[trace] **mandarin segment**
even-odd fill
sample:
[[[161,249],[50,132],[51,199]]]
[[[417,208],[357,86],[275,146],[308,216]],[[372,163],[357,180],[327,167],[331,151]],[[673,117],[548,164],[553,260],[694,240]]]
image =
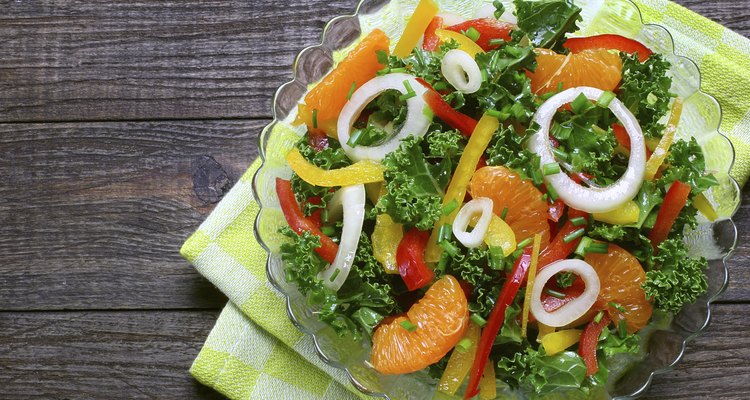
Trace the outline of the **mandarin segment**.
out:
[[[618,53],[603,49],[584,50],[579,53],[559,54],[549,49],[535,48],[537,66],[535,71],[527,73],[531,81],[531,88],[534,93],[541,94],[557,90],[559,85],[562,84],[562,90],[580,86],[588,86],[598,88],[605,91],[613,91],[620,83],[622,72],[622,63]]]
[[[434,283],[428,290],[423,298],[413,305],[407,313],[379,326],[373,336],[373,347],[371,355],[371,362],[376,370],[385,374],[403,374],[417,371],[437,362],[453,348],[463,336],[468,325],[469,317],[468,302],[459,283],[454,277],[447,275]],[[401,325],[406,320],[417,328],[411,332]]]
[[[647,325],[652,315],[653,309],[651,303],[647,300],[645,292],[642,287],[646,280],[646,274],[638,260],[626,250],[614,244],[609,244],[609,249],[607,254],[590,253],[585,256],[585,260],[596,270],[601,285],[600,294],[594,308],[607,311],[616,325],[624,317],[628,333],[634,333]],[[616,307],[610,306],[609,302],[616,303],[623,308],[624,312],[619,311]]]
[[[469,184],[469,192],[473,198],[487,197],[493,200],[493,210],[496,215],[501,215],[506,206],[508,210],[505,221],[515,233],[516,241],[521,242],[537,233],[541,233],[541,248],[546,247],[550,239],[549,225],[547,221],[548,205],[542,198],[543,194],[535,187],[531,181],[523,180],[520,175],[503,166],[488,166],[480,169],[475,172]]]

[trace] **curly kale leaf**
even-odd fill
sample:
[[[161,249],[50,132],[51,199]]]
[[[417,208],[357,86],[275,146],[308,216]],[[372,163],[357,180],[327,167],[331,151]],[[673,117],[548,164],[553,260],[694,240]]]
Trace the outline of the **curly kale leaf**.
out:
[[[654,257],[655,268],[646,273],[647,279],[643,286],[647,296],[658,309],[674,313],[678,312],[684,305],[694,303],[700,295],[706,292],[708,286],[706,274],[707,262],[705,258],[691,258],[683,241],[678,238],[670,238],[658,245],[659,251]]]
[[[576,389],[581,387],[584,382],[587,370],[582,358],[572,351],[561,352],[552,356],[547,356],[528,346],[524,352],[515,353],[512,357],[502,357],[497,364],[496,376],[504,381],[514,388],[529,386],[535,393],[545,394],[557,389]]]
[[[701,148],[694,137],[691,137],[689,141],[679,140],[673,143],[668,156],[665,162],[668,166],[664,171],[663,175],[659,180],[660,184],[666,186],[677,180],[692,185],[692,193],[700,193],[719,183],[713,175],[706,173],[705,161],[705,157]]]
[[[404,58],[400,58],[395,56],[388,56],[382,51],[378,56],[382,64],[387,66],[377,74],[384,74],[406,70],[413,75],[423,79],[437,90],[447,89],[451,86],[444,77],[441,71],[442,61],[444,54],[451,50],[458,48],[458,44],[454,41],[450,41],[441,45],[438,51],[434,53],[420,48],[415,48],[410,55]]]
[[[425,158],[421,145],[423,139],[412,136],[403,140],[398,149],[388,154],[382,162],[386,168],[384,174],[387,192],[378,202],[376,206],[376,212],[381,213],[385,212],[396,222],[422,230],[427,230],[432,228],[442,214],[442,207],[443,187],[439,178],[440,168],[429,163]]]
[[[453,276],[471,285],[473,289],[469,301],[470,312],[478,314],[483,317],[488,317],[493,308],[501,287],[499,283],[499,273],[490,268],[492,256],[489,249],[483,248],[475,248],[467,249],[459,245],[454,241],[450,241],[454,246],[461,250],[453,255],[446,254],[443,256],[448,257],[445,267],[445,273]]]
[[[494,134],[486,151],[487,161],[487,165],[503,165],[508,167],[521,174],[524,179],[531,179],[539,168],[539,156],[535,153],[528,150],[526,146],[529,130],[527,130],[527,134],[519,134],[511,124]]]
[[[653,54],[645,61],[641,63],[636,55],[621,53],[623,63],[622,76],[618,97],[635,116],[639,122],[646,137],[661,137],[665,126],[658,121],[669,112],[670,99],[674,96],[669,90],[673,80],[666,74],[671,64],[658,54]]]
[[[338,141],[332,138],[328,138],[328,147],[320,151],[316,151],[309,143],[309,134],[306,134],[297,142],[296,147],[307,161],[314,165],[326,170],[335,169],[345,167],[352,163],[341,147]],[[328,187],[322,187],[309,184],[294,174],[291,179],[292,188],[298,201],[302,205],[302,209],[305,215],[309,215],[317,209],[325,209],[333,194]],[[309,202],[310,198],[319,198],[320,202]]]
[[[518,27],[529,36],[532,43],[537,47],[552,48],[563,42],[566,33],[578,31],[577,22],[581,20],[581,8],[577,7],[571,0],[539,0],[535,1],[521,0],[514,0]]]

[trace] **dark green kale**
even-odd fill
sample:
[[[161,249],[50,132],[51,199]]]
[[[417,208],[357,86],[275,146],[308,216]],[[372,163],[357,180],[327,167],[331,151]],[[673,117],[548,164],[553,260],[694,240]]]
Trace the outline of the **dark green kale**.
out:
[[[581,20],[581,9],[574,4],[572,0],[539,0],[535,1],[521,0],[514,0],[518,26],[529,38],[536,47],[555,48],[564,41],[566,33],[578,31],[577,22]]]
[[[652,302],[656,308],[669,312],[677,313],[684,305],[694,303],[700,295],[706,292],[708,286],[706,274],[707,262],[704,258],[691,258],[685,245],[681,238],[669,238],[658,246],[659,250],[655,257],[655,268],[646,273],[647,279],[644,288],[647,296]]]
[[[621,53],[623,64],[621,84],[618,93],[618,97],[637,119],[645,136],[657,138],[662,136],[665,125],[658,121],[669,112],[669,106],[671,99],[674,95],[669,91],[672,83],[671,78],[666,74],[670,67],[670,63],[659,54],[653,54],[645,61],[641,63],[636,55]]]
[[[658,180],[659,184],[665,187],[677,180],[691,185],[693,194],[700,193],[718,184],[717,179],[712,175],[706,172],[704,153],[694,137],[691,137],[689,141],[679,140],[673,143],[670,149],[669,154],[665,162],[667,166],[664,171],[662,177]]]
[[[471,285],[472,289],[469,304],[470,311],[484,317],[488,317],[493,308],[501,287],[499,280],[501,274],[490,267],[492,261],[492,255],[489,249],[480,247],[468,249],[458,245],[455,241],[450,241],[459,251],[452,255],[444,253],[445,261],[444,272],[457,278]]]
[[[318,277],[318,273],[328,265],[313,249],[320,247],[320,239],[308,232],[298,235],[288,227],[283,227],[280,232],[292,240],[280,246],[281,256],[285,264],[285,278],[287,282],[294,283],[302,294],[307,296],[309,304],[318,307],[318,319],[331,326],[338,335],[343,336],[350,335],[356,339],[360,338],[363,331],[367,333],[366,326],[374,327],[382,317],[400,311],[392,293],[391,279],[373,256],[372,247],[369,237],[365,233],[361,236],[351,271],[344,284],[338,292],[326,288]]]
[[[508,167],[519,173],[525,179],[530,179],[534,176],[539,169],[539,156],[527,149],[526,142],[532,130],[527,130],[525,134],[517,133],[513,125],[505,126],[501,126],[500,130],[494,134],[486,151],[487,161],[487,165],[503,165]]]
[[[442,214],[442,200],[444,188],[440,179],[440,166],[431,165],[425,158],[422,148],[422,138],[412,136],[403,140],[398,149],[388,154],[383,160],[383,164],[386,168],[384,173],[386,193],[378,202],[375,209],[376,213],[387,213],[395,221],[410,227],[416,227],[421,230],[427,230],[432,228]]]
[[[572,351],[563,352],[550,356],[544,355],[543,351],[538,351],[529,346],[524,351],[515,353],[512,357],[501,357],[497,363],[496,376],[513,388],[526,388],[538,394],[545,394],[557,389],[579,389],[584,382],[587,370],[582,358]]]
[[[407,72],[424,80],[431,85],[438,91],[447,89],[451,87],[441,72],[442,59],[448,51],[458,48],[458,44],[453,41],[441,44],[438,52],[434,53],[420,48],[415,48],[410,55],[402,59],[395,56],[387,56],[383,51],[378,55],[379,59],[386,67],[379,72],[379,74],[385,74],[393,72]]]
[[[320,151],[316,151],[309,143],[309,134],[306,134],[297,142],[296,147],[307,161],[314,165],[326,170],[335,169],[345,167],[352,163],[341,147],[338,141],[332,138],[328,138],[328,147]],[[291,179],[291,184],[297,200],[302,206],[302,210],[305,215],[309,215],[317,209],[325,209],[333,194],[328,187],[322,187],[309,184],[294,174]],[[317,203],[308,201],[312,198],[321,199]]]

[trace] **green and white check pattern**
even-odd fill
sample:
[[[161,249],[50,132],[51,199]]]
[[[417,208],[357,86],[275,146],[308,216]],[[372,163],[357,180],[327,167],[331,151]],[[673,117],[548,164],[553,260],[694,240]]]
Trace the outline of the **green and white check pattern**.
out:
[[[253,174],[260,164],[256,161],[181,249],[181,254],[230,299],[190,370],[195,378],[232,399],[354,399],[361,396],[351,385],[343,372],[322,363],[315,352],[312,340],[294,327],[288,319],[283,298],[267,281],[265,270],[266,252],[254,241],[253,226],[258,207],[253,201],[251,182]],[[727,29],[676,4],[663,0],[638,0],[645,23],[657,23],[667,27],[674,37],[677,54],[684,55],[695,61],[703,73],[702,89],[717,98],[724,113],[720,128],[729,136],[735,146],[737,158],[732,174],[743,185],[750,174],[750,41]]]

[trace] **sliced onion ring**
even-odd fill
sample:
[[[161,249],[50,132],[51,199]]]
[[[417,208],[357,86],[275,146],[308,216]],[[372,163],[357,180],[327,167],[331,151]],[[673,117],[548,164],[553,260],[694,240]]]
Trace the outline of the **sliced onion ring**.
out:
[[[426,104],[422,95],[428,90],[411,75],[403,73],[393,73],[373,78],[354,92],[349,100],[342,109],[337,122],[337,132],[340,143],[346,154],[354,161],[369,160],[380,161],[389,153],[398,148],[401,140],[409,136],[422,136],[426,133],[431,121],[424,111]],[[352,125],[366,106],[379,95],[388,90],[396,90],[403,94],[407,94],[407,90],[404,84],[406,80],[417,95],[407,99],[407,114],[405,122],[397,133],[383,144],[376,146],[359,146],[352,147],[347,144],[351,134]]]
[[[365,189],[363,184],[344,187],[335,193],[329,206],[329,217],[339,215],[343,209],[343,226],[338,251],[333,263],[319,273],[318,278],[322,280],[323,284],[330,289],[336,291],[343,285],[351,269],[356,253],[363,225],[365,210]]]
[[[594,268],[585,261],[576,259],[568,259],[555,262],[544,267],[537,275],[532,289],[530,310],[536,319],[544,325],[555,327],[562,327],[568,325],[581,317],[588,312],[597,300],[600,290],[600,280]],[[580,296],[552,312],[547,312],[544,308],[540,298],[547,282],[559,272],[569,272],[577,274],[585,282],[585,290]]]
[[[571,207],[590,213],[600,213],[612,211],[636,196],[642,184],[645,172],[646,158],[645,142],[641,127],[633,115],[622,102],[615,98],[609,103],[609,108],[624,126],[630,138],[631,148],[628,166],[624,174],[612,185],[602,188],[587,188],[576,183],[566,173],[561,173],[545,176],[546,183],[552,185],[562,200]],[[568,89],[552,97],[539,107],[534,117],[534,121],[541,127],[530,139],[528,145],[529,149],[540,156],[540,167],[556,161],[552,151],[549,139],[549,130],[553,117],[559,108],[575,99],[581,92],[590,100],[597,100],[604,93],[600,89],[582,86]]]
[[[456,215],[452,228],[453,233],[457,240],[463,244],[466,248],[475,248],[481,245],[491,222],[493,213],[493,202],[490,198],[482,197],[473,199],[464,205]],[[466,231],[473,217],[479,213],[479,218],[470,233]]]
[[[482,74],[477,63],[472,56],[464,51],[457,49],[452,49],[447,52],[441,62],[441,72],[448,82],[460,92],[468,94],[474,93],[480,89],[482,81]]]
[[[448,12],[442,12],[435,15],[443,19],[443,25],[447,27],[460,24],[466,21],[466,19],[460,15],[454,13]]]

